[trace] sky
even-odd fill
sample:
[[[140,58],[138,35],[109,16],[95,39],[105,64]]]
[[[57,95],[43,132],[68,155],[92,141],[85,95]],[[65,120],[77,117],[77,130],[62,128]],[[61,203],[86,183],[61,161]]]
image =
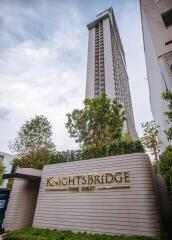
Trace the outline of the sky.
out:
[[[114,10],[115,15],[126,57],[133,108],[136,128],[140,137],[143,133],[141,123],[152,120],[149,99],[149,94],[145,62],[142,34],[139,4],[139,0],[28,0],[0,0],[0,151],[6,152],[10,152],[8,147],[10,142],[14,140],[20,128],[25,121],[41,114],[45,115],[52,124],[53,138],[57,150],[76,149],[78,148],[73,139],[69,138],[69,134],[65,128],[66,114],[76,108],[82,108],[85,96],[86,78],[88,39],[88,31],[86,26],[90,21],[94,20],[97,14],[112,6]]]

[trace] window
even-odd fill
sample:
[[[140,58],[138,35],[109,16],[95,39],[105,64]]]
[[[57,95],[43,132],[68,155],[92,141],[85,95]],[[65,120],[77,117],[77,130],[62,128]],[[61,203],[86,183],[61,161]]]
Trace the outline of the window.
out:
[[[168,45],[172,43],[172,40],[171,40],[167,42],[165,42],[165,45]]]
[[[162,14],[161,15],[166,28],[169,28],[167,27],[172,26],[172,9],[170,9],[170,10]]]
[[[164,60],[166,65],[168,69],[168,71],[169,69],[171,74],[172,72],[172,53],[171,52],[169,53],[164,56]]]

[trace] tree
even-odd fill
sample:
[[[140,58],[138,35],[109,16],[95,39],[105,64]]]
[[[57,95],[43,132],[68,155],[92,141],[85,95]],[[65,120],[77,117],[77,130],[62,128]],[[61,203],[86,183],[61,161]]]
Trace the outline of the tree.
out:
[[[55,147],[54,143],[52,141],[52,127],[50,123],[47,119],[47,118],[42,115],[38,116],[36,116],[29,121],[26,121],[26,122],[20,129],[16,138],[13,143],[10,143],[10,149],[17,153],[17,157],[14,161],[14,165],[21,167],[32,167],[40,169],[46,164],[48,164],[51,157],[54,151]]]
[[[169,111],[164,113],[167,117],[168,119],[168,123],[172,123],[172,91],[168,90],[167,89],[164,93],[163,91],[162,98],[168,102],[168,105]],[[165,132],[167,136],[168,140],[172,140],[172,127],[171,127],[167,130],[165,130]]]
[[[151,122],[147,122],[143,124],[142,123],[143,130],[144,128],[144,133],[142,139],[141,137],[141,141],[144,147],[149,151],[155,156],[155,159],[157,167],[158,173],[159,171],[159,157],[160,149],[159,132],[159,127],[160,126],[156,125],[155,121],[149,121]]]
[[[122,133],[121,140],[124,142],[128,143],[133,142],[133,140],[132,136],[128,133],[124,133],[126,132]]]
[[[125,115],[121,105],[116,100],[112,100],[107,97],[105,93],[95,98],[91,99],[85,99],[84,104],[84,108],[80,110],[75,108],[72,113],[68,113],[67,116],[68,119],[66,125],[65,125],[71,137],[75,138],[77,143],[80,143],[83,148],[93,146],[100,147],[104,144],[109,144],[114,142],[120,139],[122,134],[123,124],[125,119]]]
[[[0,187],[2,185],[3,181],[2,177],[5,172],[5,167],[3,162],[3,158],[4,157],[0,156]]]
[[[159,164],[161,174],[162,174],[168,183],[170,187],[171,192],[172,194],[172,146],[168,146],[170,147],[167,147],[165,151],[161,154]]]
[[[37,169],[41,169],[46,165],[51,163],[53,158],[55,157],[55,152],[47,149],[41,148],[43,149],[36,150],[34,154],[32,153],[27,154],[25,155],[21,155],[21,156],[14,159],[13,162],[14,166],[17,166],[21,168],[25,168],[29,167]]]

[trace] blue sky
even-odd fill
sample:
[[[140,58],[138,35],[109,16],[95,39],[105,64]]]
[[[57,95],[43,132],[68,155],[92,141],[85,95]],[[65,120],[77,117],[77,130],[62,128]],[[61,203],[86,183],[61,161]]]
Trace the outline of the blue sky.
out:
[[[54,134],[53,138],[58,150],[77,148],[77,146],[72,139],[70,139],[64,125],[66,121],[66,113],[72,111],[73,108],[82,108],[82,102],[85,96],[88,32],[86,24],[95,18],[96,14],[112,6],[114,10],[126,56],[135,120],[137,130],[140,136],[142,135],[141,123],[152,119],[150,108],[149,99],[148,84],[146,79],[146,70],[142,39],[139,5],[139,0],[29,0],[0,0],[0,98],[0,150],[9,152],[8,143],[16,137],[17,132],[22,124],[36,114],[43,114],[48,117],[52,124]]]

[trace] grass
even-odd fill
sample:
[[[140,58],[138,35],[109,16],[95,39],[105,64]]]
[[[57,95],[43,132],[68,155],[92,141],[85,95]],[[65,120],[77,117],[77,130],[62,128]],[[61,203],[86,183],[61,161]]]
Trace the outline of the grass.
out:
[[[8,240],[154,240],[158,238],[155,238],[143,236],[126,236],[122,235],[118,236],[104,235],[95,234],[83,233],[73,233],[72,231],[64,230],[51,230],[47,229],[29,228],[24,228],[26,229],[22,229],[7,233],[8,234],[3,235],[3,239]]]

